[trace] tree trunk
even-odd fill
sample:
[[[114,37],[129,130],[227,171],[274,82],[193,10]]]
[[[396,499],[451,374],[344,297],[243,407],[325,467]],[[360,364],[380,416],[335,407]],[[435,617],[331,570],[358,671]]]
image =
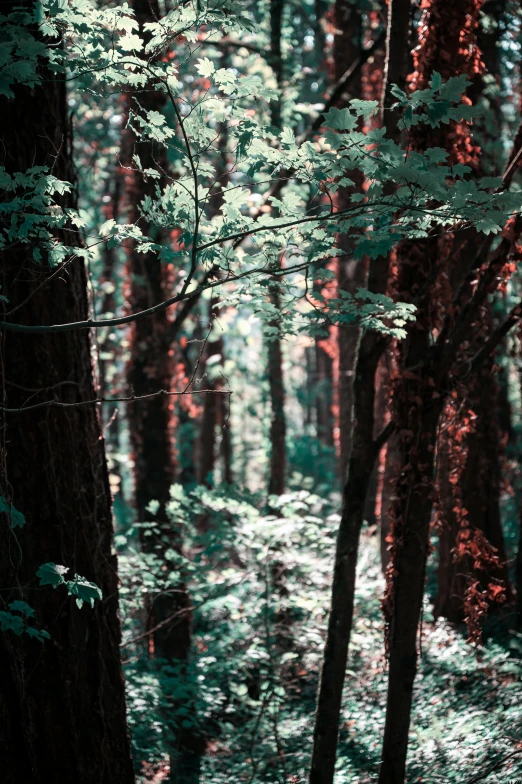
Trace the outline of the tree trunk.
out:
[[[342,484],[346,481],[346,474],[349,463],[352,445],[354,419],[354,385],[357,359],[362,332],[361,327],[340,325],[337,331],[339,352],[339,368],[338,391],[340,455],[340,473]],[[361,55],[362,39],[361,12],[357,4],[349,0],[336,0],[334,9],[335,27],[336,31],[333,44],[334,78],[337,83],[348,68]],[[339,289],[353,294],[358,287],[366,286],[367,272],[367,261],[353,259],[353,242],[345,235],[339,234],[337,242],[343,253],[337,264]],[[341,210],[346,209],[350,203],[352,189],[340,188],[337,194],[337,208]],[[359,70],[350,87],[351,97],[361,97],[361,74]],[[360,180],[357,184],[360,188],[361,180],[359,172],[351,172],[350,177]]]
[[[310,778],[310,784],[332,784],[337,748],[341,702],[353,616],[358,546],[368,488],[376,458],[382,445],[380,439],[374,439],[374,417],[375,377],[379,360],[388,342],[368,331],[362,338],[357,365],[354,393],[354,420],[353,443],[343,495],[343,510],[336,547],[330,615],[316,711]],[[388,261],[378,260],[371,261],[368,278],[368,288],[375,293],[385,293],[388,279]],[[403,78],[407,52],[387,50],[387,58],[392,64],[389,69],[390,76]]]
[[[385,726],[379,784],[401,784],[404,780],[414,681],[417,665],[417,634],[422,606],[433,502],[433,472],[438,423],[442,408],[447,379],[443,368],[437,368],[438,349],[431,348],[433,324],[437,317],[438,302],[432,301],[431,288],[425,285],[448,266],[448,243],[434,238],[422,243],[407,243],[398,249],[398,298],[412,301],[417,295],[417,321],[400,347],[394,397],[394,419],[399,442],[400,468],[393,505],[391,563],[387,573],[388,582],[384,608],[388,624],[387,639],[390,665]],[[476,65],[475,29],[478,22],[479,3],[472,0],[457,4],[449,4],[444,0],[433,0],[425,10],[420,26],[421,47],[417,47],[413,85],[417,90],[426,87],[435,69],[446,79],[461,73],[472,74]],[[414,150],[443,145],[458,160],[462,150],[471,149],[469,132],[463,123],[456,129],[445,127],[440,129],[414,128],[410,138]],[[421,370],[404,374],[406,369],[420,366]]]
[[[36,590],[21,595],[35,609],[37,625],[47,629],[52,638],[42,643],[25,636],[16,639],[11,632],[0,632],[0,717],[2,729],[2,780],[8,784],[41,784],[78,781],[95,784],[134,782],[125,715],[124,687],[119,652],[117,561],[112,552],[112,525],[109,488],[103,440],[96,406],[45,408],[4,417],[3,442],[2,491],[27,518],[23,530],[10,531],[5,522],[2,528],[1,580],[5,591],[16,582],[34,585],[35,572],[42,563],[53,561],[97,584],[103,590],[103,601],[81,609],[60,588]],[[89,332],[74,331],[55,334],[3,333],[1,350],[2,358],[3,403],[11,408],[52,399],[73,403],[95,398]],[[0,99],[3,116],[10,119],[3,126],[1,162],[9,172],[20,172],[37,165],[48,166],[58,178],[74,182],[65,85],[48,72],[42,86],[16,88],[14,100]],[[5,313],[30,298],[17,313],[17,321],[32,325],[77,321],[88,318],[86,275],[82,260],[75,259],[62,274],[35,291],[48,277],[47,261],[33,262],[30,247],[19,244],[3,251],[2,291],[10,300],[1,306]],[[6,3],[2,11],[8,13],[21,3]],[[74,206],[74,198],[69,196],[63,206]]]
[[[268,495],[282,495],[285,489],[286,459],[286,429],[285,400],[282,348],[282,337],[280,331],[280,320],[276,315],[271,321],[268,326],[276,330],[266,341],[268,381],[271,416],[269,437],[271,446],[269,470]],[[283,90],[283,63],[281,46],[284,0],[270,0],[270,62],[276,78],[279,92]],[[269,286],[269,300],[277,313],[281,307],[281,291],[279,282],[275,279]],[[281,128],[281,102],[278,98],[270,104],[272,125],[277,128]]]
[[[410,23],[412,11],[412,5],[411,0],[389,0],[387,12],[386,56],[383,83],[383,91],[381,103],[382,125],[386,127],[389,136],[393,138],[398,135],[397,121],[398,117],[397,113],[389,110],[395,101],[390,89],[395,85],[404,90],[407,75],[409,71],[408,64],[410,49]]]
[[[142,529],[141,542],[142,549],[161,558],[169,546],[181,554],[183,544],[180,531],[167,515],[171,487],[176,479],[176,465],[173,448],[172,419],[172,400],[167,396],[160,395],[128,405],[129,431],[134,460],[135,504],[138,522],[156,523],[156,533]],[[182,581],[174,591],[160,592],[150,600],[148,608],[148,626],[151,630],[154,656],[159,666],[169,666],[176,674],[176,679],[188,689],[192,626],[191,602],[185,585]],[[163,310],[133,324],[127,378],[131,393],[140,396],[171,388],[174,366],[170,344],[171,326],[167,313]],[[180,707],[165,678],[164,692],[166,736],[170,759],[170,780],[179,784],[191,784],[199,780],[200,759],[206,743],[197,729],[197,719],[185,704]],[[154,253],[137,253],[133,243],[128,243],[127,252],[130,287],[129,299],[132,311],[144,310],[165,299],[169,272]],[[165,149],[149,140],[141,141],[129,130],[123,133],[121,159],[129,165],[135,152],[139,155],[143,168],[157,169],[158,160],[163,171],[168,169]],[[145,197],[154,195],[155,182],[147,181],[139,174],[131,172],[126,181],[127,220],[134,223],[140,218],[140,204]],[[136,18],[142,31],[145,23],[161,17],[156,0],[133,0]],[[165,94],[150,89],[139,93],[138,99],[144,110],[161,112],[165,104]],[[141,219],[140,225],[144,234],[156,230]],[[183,727],[187,712],[193,728]],[[151,501],[158,502],[155,509],[148,508]]]
[[[286,460],[286,419],[284,407],[285,401],[285,395],[282,364],[283,360],[282,355],[281,337],[278,335],[266,341],[268,361],[267,366],[271,407],[270,436],[271,449],[270,458],[268,491],[269,495],[283,495],[285,488]],[[279,292],[272,290],[270,298],[273,305],[279,309]],[[279,329],[279,322],[277,318],[269,325]],[[274,286],[279,287],[278,282]]]
[[[472,379],[455,403],[457,412],[466,406],[465,411],[470,411],[475,419],[469,423],[457,414],[455,424],[448,423],[443,436],[439,441],[439,512],[441,516],[439,542],[438,588],[435,604],[435,616],[442,616],[455,623],[460,623],[465,619],[467,590],[473,580],[478,580],[486,589],[491,581],[506,588],[501,596],[510,595],[509,580],[500,514],[501,462],[502,439],[498,423],[497,384],[493,372],[494,359],[490,358],[477,377]],[[483,564],[479,558],[471,559],[468,554],[459,556],[459,540],[479,532],[486,551]],[[498,559],[498,565],[494,565],[494,559]]]
[[[347,481],[344,488],[342,516],[337,538],[331,604],[324,657],[318,698],[309,784],[332,784],[336,757],[342,694],[353,616],[357,558],[365,501],[372,471],[379,448],[373,440],[374,412],[374,375],[383,347],[383,339],[372,334],[372,340],[365,343],[365,354],[361,351],[356,380],[354,387],[356,408],[358,413]]]

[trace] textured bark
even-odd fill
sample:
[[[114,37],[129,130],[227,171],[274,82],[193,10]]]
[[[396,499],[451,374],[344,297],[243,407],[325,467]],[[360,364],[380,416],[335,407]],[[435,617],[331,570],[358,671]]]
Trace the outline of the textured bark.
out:
[[[214,472],[216,460],[218,456],[217,443],[218,428],[221,434],[219,451],[222,459],[222,480],[227,484],[232,484],[232,448],[230,424],[230,397],[223,394],[205,394],[199,442],[198,479],[200,483],[206,483],[211,487],[214,483]],[[216,167],[216,187],[209,201],[209,212],[212,217],[219,212],[223,204],[223,192],[229,185],[228,157],[227,153],[228,139],[228,130],[226,121],[221,124],[218,145],[218,159]],[[212,357],[218,357],[223,366],[225,346],[222,334],[209,343],[206,350],[205,363]],[[224,386],[223,378],[212,379],[205,373],[205,388],[218,391],[223,390]],[[209,310],[209,321],[219,325],[220,308],[211,302]],[[221,68],[230,67],[230,50],[225,44],[221,58]]]
[[[398,250],[398,297],[411,301],[417,296],[417,319],[406,340],[401,343],[398,358],[398,376],[394,391],[394,419],[398,435],[400,466],[392,512],[393,539],[385,605],[388,628],[389,677],[385,726],[379,784],[400,784],[404,781],[414,681],[417,667],[417,635],[422,605],[433,502],[433,467],[438,425],[443,403],[442,390],[446,388],[448,368],[441,362],[437,346],[432,347],[431,329],[437,310],[431,294],[437,287],[425,285],[437,277],[447,263],[447,242],[433,238],[421,244],[407,243]],[[426,7],[420,28],[421,44],[416,53],[415,88],[423,89],[435,69],[446,79],[457,74],[470,72],[477,56],[474,38],[480,3],[470,0],[454,5],[441,0],[433,0]],[[464,128],[445,127],[440,129],[420,128],[411,133],[412,147],[422,149],[431,146],[444,146],[453,156],[470,155],[474,149]],[[421,368],[417,373],[404,373],[405,368]]]
[[[455,408],[473,412],[474,420],[468,427],[459,419],[454,427],[449,422],[438,442],[439,538],[438,588],[434,613],[456,623],[463,622],[465,615],[466,590],[473,579],[478,579],[485,588],[490,578],[506,586],[506,595],[510,596],[509,579],[500,515],[501,459],[503,448],[503,436],[510,428],[510,414],[503,418],[500,395],[501,389],[494,375],[494,361],[491,356],[481,369],[478,376],[471,379],[465,389],[461,389]],[[482,145],[478,174],[498,176],[501,172],[502,159],[497,146],[501,131],[502,111],[499,98],[490,98],[487,121],[479,121],[477,133]],[[487,7],[494,24],[487,27],[480,25],[477,31],[477,40],[486,73],[500,82],[500,58],[498,28],[506,13],[506,0],[494,0]],[[473,569],[473,559],[458,556],[456,551],[463,523],[472,531],[481,531],[487,543],[497,550],[499,565],[496,569],[489,563],[486,569]],[[452,290],[456,290],[464,278],[471,258],[480,251],[481,236],[470,231],[448,273]],[[490,305],[485,305],[468,354],[474,353],[490,334],[493,328]],[[487,86],[482,70],[475,75],[469,98],[476,104]],[[456,466],[455,442],[460,441],[456,448],[465,451],[465,457]],[[459,519],[463,509],[465,519]]]
[[[344,485],[352,447],[354,416],[354,389],[355,373],[362,332],[359,327],[340,325],[338,329],[339,365],[338,392],[339,415],[340,471],[341,480]],[[334,78],[337,83],[350,65],[360,56],[362,49],[361,11],[358,4],[350,0],[337,0],[334,8],[335,30],[333,48]],[[337,242],[343,253],[338,262],[338,289],[353,293],[359,287],[365,286],[368,272],[366,261],[353,259],[353,243],[346,235],[339,235]],[[340,188],[337,195],[337,206],[339,210],[346,209],[350,203],[352,189]],[[350,87],[350,97],[359,97],[361,93],[361,73],[359,69]],[[350,172],[349,175],[360,188],[361,178],[358,172]],[[345,105],[340,101],[339,107]]]
[[[491,357],[481,370],[479,376],[471,381],[464,401],[471,409],[476,417],[476,422],[465,439],[466,456],[464,465],[456,468],[462,472],[453,478],[451,471],[451,443],[439,438],[439,483],[441,523],[439,537],[438,589],[435,604],[435,616],[442,616],[453,622],[459,623],[464,621],[466,590],[473,578],[487,583],[492,579],[504,585],[509,596],[509,577],[500,514],[501,462],[502,440],[498,422],[497,383],[493,373],[494,361]],[[458,515],[461,509],[466,512],[466,524],[472,531],[478,529],[496,551],[499,562],[498,568],[474,569],[470,557],[459,558],[455,550],[462,524]]]
[[[72,781],[99,784],[134,782],[125,715],[124,689],[119,652],[117,563],[112,551],[112,525],[108,479],[100,422],[94,405],[68,409],[45,408],[4,418],[3,439],[2,491],[26,517],[26,528],[11,533],[4,519],[1,529],[0,577],[4,590],[19,582],[34,587],[35,573],[43,562],[61,563],[101,587],[104,600],[82,610],[59,588],[27,591],[24,597],[35,610],[37,623],[48,630],[52,639],[41,643],[26,636],[14,639],[11,632],[0,632],[0,704],[2,779],[7,784],[65,784]],[[2,337],[2,401],[10,407],[19,407],[30,397],[32,403],[53,399],[72,403],[95,398],[89,333],[77,332],[30,335],[7,331]],[[16,88],[14,100],[0,99],[3,116],[10,120],[3,125],[0,161],[9,172],[23,171],[34,165],[47,165],[58,178],[73,181],[65,86],[48,73],[42,87]],[[76,259],[62,274],[35,291],[48,275],[47,263],[35,264],[28,246],[16,245],[2,253],[2,292],[10,298],[4,312],[32,298],[17,311],[17,319],[24,324],[49,324],[87,319],[88,315],[86,276],[82,260]],[[6,3],[4,13],[24,3]],[[67,206],[74,206],[74,198],[68,197]]]

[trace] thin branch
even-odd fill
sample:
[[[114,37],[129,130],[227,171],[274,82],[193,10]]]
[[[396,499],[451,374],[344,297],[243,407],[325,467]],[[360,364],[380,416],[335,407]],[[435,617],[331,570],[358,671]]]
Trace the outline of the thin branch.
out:
[[[391,419],[380,432],[374,440],[373,443],[373,449],[377,454],[386,443],[395,430],[396,426],[395,422]]]
[[[119,326],[137,321],[180,302],[195,297],[199,297],[202,292],[230,282],[234,282],[257,273],[263,273],[267,270],[258,267],[227,278],[200,285],[193,291],[189,293],[183,291],[154,306],[136,313],[110,319],[95,320],[91,319],[63,324],[47,325],[31,325],[17,324],[0,321],[0,329],[11,331],[29,333],[50,333],[70,331],[76,329],[99,329],[111,326]],[[243,238],[263,231],[276,230],[315,221],[323,221],[335,219],[355,210],[357,206],[355,205],[347,209],[331,214],[324,214],[320,216],[309,216],[305,218],[271,226],[259,226],[248,231],[215,239],[195,249],[199,251],[218,244],[238,238]],[[288,268],[284,270],[284,274],[294,271],[296,268]],[[300,269],[304,265],[298,265]],[[183,288],[187,289],[185,283]]]
[[[332,91],[325,101],[325,105],[308,130],[300,137],[300,142],[308,140],[313,134],[319,130],[324,120],[324,116],[331,108],[335,106],[347,89],[354,78],[362,67],[374,53],[378,49],[385,43],[385,32],[383,31],[370,47],[364,50],[349,67],[340,78],[334,86]]]
[[[478,351],[469,363],[469,369],[466,374],[469,372],[474,372],[487,357],[491,355],[513,327],[519,324],[522,313],[522,303],[518,303],[512,310],[504,322],[495,329],[481,349]]]
[[[0,406],[0,411],[7,413],[20,413],[30,411],[37,409],[54,407],[63,408],[72,408],[101,403],[136,402],[141,400],[154,398],[160,396],[169,397],[199,394],[214,394],[233,395],[232,391],[228,390],[205,389],[201,390],[185,390],[177,392],[162,389],[155,392],[142,395],[135,395],[111,398],[101,397],[85,401],[80,401],[71,403],[67,403],[55,400],[46,401],[28,406],[24,406],[17,408],[11,408]]]
[[[522,753],[522,748],[519,748],[502,758],[494,764],[484,772],[474,776],[467,781],[466,784],[474,784],[479,781],[485,779],[489,774],[497,769],[510,759]]]

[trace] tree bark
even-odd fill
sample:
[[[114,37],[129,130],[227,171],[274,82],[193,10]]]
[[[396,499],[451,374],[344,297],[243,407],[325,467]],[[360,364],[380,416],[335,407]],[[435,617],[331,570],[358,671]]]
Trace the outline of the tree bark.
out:
[[[280,331],[280,320],[276,315],[268,325],[276,330],[266,341],[267,366],[271,415],[269,439],[271,447],[269,468],[268,495],[282,495],[285,489],[286,459],[286,431],[285,394],[283,368],[282,339]],[[279,93],[283,88],[282,29],[284,6],[284,0],[271,0],[270,7],[270,62],[276,78]],[[281,289],[279,281],[275,280],[269,286],[269,300],[277,312],[281,307]],[[282,110],[280,99],[271,102],[271,122],[274,127],[281,128]]]
[[[339,410],[340,474],[343,486],[345,481],[352,448],[354,417],[354,385],[357,360],[362,333],[361,327],[340,325],[337,331],[339,356],[338,400]],[[350,65],[360,56],[362,49],[362,27],[361,12],[357,4],[349,0],[337,0],[334,7],[335,29],[333,48],[334,78],[337,83]],[[358,287],[365,286],[368,272],[366,260],[353,258],[353,243],[347,236],[340,234],[337,240],[339,247],[344,251],[337,264],[339,289],[353,294]],[[340,188],[337,194],[337,206],[339,210],[346,209],[350,202],[352,190],[348,188]],[[361,73],[359,69],[350,87],[350,96],[357,97],[361,96]],[[351,172],[350,176],[355,179],[360,188],[361,178],[358,172]],[[339,108],[343,106],[345,102],[339,102]]]
[[[412,10],[411,0],[389,0],[387,12],[386,55],[383,84],[383,91],[381,103],[382,125],[386,127],[389,137],[393,138],[398,135],[397,123],[398,119],[397,113],[389,110],[395,101],[391,89],[395,84],[404,91],[408,71],[408,61],[410,53],[410,26]]]
[[[3,417],[1,490],[27,518],[26,527],[15,532],[3,521],[0,563],[3,597],[7,600],[12,584],[34,585],[35,573],[42,563],[53,561],[97,584],[103,590],[103,601],[81,609],[59,589],[17,591],[35,610],[37,625],[47,629],[52,639],[41,643],[26,636],[14,638],[11,632],[0,632],[0,708],[2,760],[2,780],[8,784],[82,781],[91,784],[133,783],[134,779],[125,714],[124,688],[119,651],[117,560],[112,553],[112,525],[109,488],[102,433],[95,405],[75,408],[47,408]],[[53,399],[73,403],[95,398],[89,332],[74,331],[55,334],[3,333],[1,348],[3,404],[12,407]],[[42,86],[15,88],[15,99],[0,98],[3,116],[10,120],[3,125],[1,162],[9,172],[24,172],[35,164],[49,167],[58,178],[74,182],[65,84],[47,71]],[[82,260],[76,258],[60,276],[48,281],[48,262],[34,263],[29,246],[18,244],[3,251],[2,291],[10,301],[1,305],[4,313],[28,300],[16,316],[25,325],[80,321],[88,317],[86,274]],[[32,8],[30,3],[4,3],[4,13],[20,5]],[[75,197],[66,197],[62,206],[75,207]]]
[[[400,784],[404,781],[414,681],[417,667],[417,634],[422,606],[433,502],[433,467],[438,425],[447,382],[448,362],[440,362],[440,348],[432,345],[432,327],[438,311],[428,282],[448,267],[448,248],[443,239],[432,238],[423,243],[407,243],[398,249],[398,297],[411,301],[417,296],[417,319],[407,338],[400,346],[398,361],[398,376],[394,392],[394,419],[399,442],[400,468],[393,505],[391,562],[387,574],[387,589],[384,607],[388,624],[387,643],[390,662],[386,715],[379,784]],[[475,30],[478,22],[479,4],[473,0],[453,5],[441,0],[433,0],[426,9],[420,27],[421,44],[416,51],[414,87],[419,90],[426,86],[434,70],[447,79],[460,73],[470,74],[476,65]],[[458,129],[445,127],[440,129],[416,128],[410,136],[414,150],[441,145],[455,158],[471,148],[469,133],[462,124]],[[418,367],[420,371],[404,373],[406,369]]]
[[[309,784],[332,784],[336,756],[342,695],[353,616],[358,546],[367,494],[373,468],[382,444],[380,439],[374,439],[375,377],[379,360],[388,342],[380,336],[367,332],[361,340],[354,387],[354,418],[353,441],[343,495],[343,509],[336,547],[330,614],[316,712]],[[368,276],[368,288],[375,293],[386,293],[388,277],[388,260],[372,260]],[[405,52],[387,51],[387,58],[396,64],[405,61]]]
[[[169,546],[181,554],[183,545],[181,532],[168,517],[167,506],[170,500],[170,488],[176,480],[176,465],[173,447],[172,401],[170,397],[160,395],[128,405],[129,431],[134,460],[135,505],[138,522],[156,523],[156,533],[141,530],[141,549],[162,558]],[[174,668],[177,680],[187,685],[189,681],[192,622],[191,602],[186,586],[182,580],[175,591],[161,592],[149,599],[147,610],[153,653],[158,665]],[[174,367],[171,346],[171,323],[164,310],[133,324],[131,331],[130,359],[127,370],[127,382],[132,393],[139,396],[171,388]],[[205,740],[197,729],[197,718],[189,712],[192,728],[184,727],[188,705],[180,706],[166,684],[164,694],[166,739],[170,760],[170,781],[180,784],[191,784],[198,781]],[[170,270],[152,253],[137,253],[133,242],[127,244],[127,258],[130,287],[129,299],[132,311],[143,310],[165,299]],[[159,160],[162,171],[167,171],[168,165],[165,148],[148,140],[142,141],[127,129],[122,138],[122,161],[129,167],[135,152],[139,155],[143,168],[157,168]],[[158,232],[141,218],[140,204],[147,195],[154,196],[156,184],[131,171],[126,180],[126,209],[128,222],[139,220],[143,233]],[[144,24],[161,16],[156,0],[133,0],[135,15],[142,32]],[[166,101],[164,93],[150,89],[138,94],[140,105],[146,110],[162,111]],[[148,508],[151,501],[157,502],[157,509]],[[169,241],[164,237],[158,236],[157,241]]]
[[[459,449],[459,443],[453,445],[454,429],[448,426],[443,437],[439,439],[439,508],[440,516],[438,586],[434,613],[456,623],[464,622],[466,605],[466,590],[474,578],[486,586],[492,580],[505,586],[505,596],[510,596],[508,569],[500,513],[501,463],[502,440],[498,422],[497,395],[497,383],[493,373],[494,360],[492,356],[457,401],[457,408],[466,405],[476,418],[466,436],[466,424],[458,417],[456,427],[460,429],[465,452],[461,465],[459,451],[452,461],[454,451]],[[472,533],[479,530],[491,548],[495,550],[499,563],[495,568],[490,559],[477,569],[473,565],[473,559],[458,556],[458,542],[464,525]]]
[[[331,604],[324,657],[318,696],[309,784],[331,784],[333,780],[336,756],[342,695],[353,616],[358,547],[366,497],[372,471],[379,448],[373,438],[374,416],[374,376],[384,343],[381,337],[372,334],[372,340],[365,343],[364,354],[361,350],[354,390],[355,403],[358,414],[354,435],[354,442],[343,497],[343,511],[337,538]]]

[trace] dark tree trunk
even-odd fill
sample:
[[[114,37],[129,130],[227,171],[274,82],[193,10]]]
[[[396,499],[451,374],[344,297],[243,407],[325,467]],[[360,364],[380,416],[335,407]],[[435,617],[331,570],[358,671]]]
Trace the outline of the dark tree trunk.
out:
[[[334,443],[334,434],[333,432],[334,422],[332,414],[332,400],[333,382],[332,377],[333,367],[333,363],[332,359],[324,349],[319,340],[316,340],[314,346],[315,372],[313,375],[316,418],[317,437],[320,442],[326,446],[333,447]]]
[[[0,632],[0,701],[2,780],[8,784],[64,784],[74,781],[97,784],[134,782],[125,715],[124,686],[120,664],[117,565],[112,549],[112,524],[107,470],[98,412],[93,405],[74,408],[42,408],[4,418],[2,437],[2,491],[26,517],[26,528],[11,533],[4,519],[1,530],[0,578],[4,590],[17,583],[34,586],[35,573],[41,564],[50,561],[69,567],[71,579],[76,573],[96,583],[103,590],[103,601],[81,609],[59,589],[27,590],[23,597],[35,610],[37,624],[49,631],[51,639],[42,643],[28,637],[14,638],[11,632]],[[95,398],[89,334],[83,330],[56,334],[3,333],[1,349],[3,401],[10,408],[51,399],[73,403]],[[3,124],[1,162],[9,172],[22,172],[34,165],[48,166],[58,178],[73,181],[65,84],[47,73],[42,87],[16,89],[14,100],[0,99],[2,114],[10,120]],[[1,307],[6,312],[32,297],[17,311],[17,320],[30,326],[88,319],[86,275],[82,260],[76,258],[62,274],[35,291],[48,275],[46,261],[35,263],[27,246],[17,245],[3,252],[2,291],[10,300]],[[21,3],[5,3],[4,13]],[[67,206],[74,206],[74,198],[68,197]]]
[[[501,387],[494,375],[494,360],[491,356],[478,375],[469,381],[466,387],[460,386],[451,421],[446,421],[438,445],[439,545],[438,588],[435,604],[435,616],[440,615],[455,623],[463,622],[466,614],[466,591],[474,579],[486,587],[490,579],[505,586],[505,595],[510,597],[509,578],[500,516],[501,464],[504,436],[510,429],[509,403],[506,417],[505,399],[501,397]],[[497,141],[501,134],[502,118],[501,100],[489,96],[489,117],[486,123],[479,122],[476,132],[482,146],[478,174],[499,176],[503,162],[498,154]],[[487,74],[500,85],[500,55],[498,27],[506,13],[506,0],[494,0],[488,7],[488,13],[494,22],[491,26],[480,25],[477,31],[477,40]],[[499,564],[494,568],[492,558],[479,569],[473,567],[473,559],[466,555],[458,556],[459,538],[481,532],[485,549],[495,548]],[[464,278],[469,259],[480,251],[480,236],[471,234],[448,275],[454,291]],[[480,343],[487,339],[493,329],[491,308],[488,304],[484,309],[480,327],[470,349],[478,350]],[[470,89],[470,98],[475,104],[487,88],[483,73],[477,73]]]
[[[395,101],[390,89],[395,85],[404,90],[406,83],[406,78],[409,71],[408,65],[410,46],[412,4],[410,0],[389,0],[387,11],[386,56],[383,83],[383,92],[381,104],[382,120],[382,125],[386,127],[388,134],[392,138],[398,134],[397,124],[398,114],[389,110]]]
[[[268,326],[276,330],[266,341],[268,379],[271,416],[269,437],[271,446],[269,467],[268,490],[269,495],[280,495],[284,493],[286,468],[286,431],[285,394],[283,368],[282,341],[280,320],[276,314]],[[282,27],[284,8],[284,0],[271,0],[270,7],[270,63],[274,72],[280,94],[283,88],[283,63],[281,46],[282,40]],[[279,281],[274,279],[269,288],[269,299],[276,312],[281,309],[281,289]],[[271,122],[274,127],[281,128],[282,110],[281,100],[271,102]]]
[[[314,738],[309,784],[332,784],[336,756],[342,695],[353,616],[358,546],[368,488],[377,456],[382,445],[380,439],[374,439],[375,377],[379,360],[388,342],[372,333],[366,333],[361,341],[355,379],[354,396],[354,419],[353,442],[343,494],[343,509],[336,547],[331,605],[315,721]],[[385,293],[388,279],[388,262],[376,259],[369,265],[368,288],[377,293]],[[406,63],[407,51],[387,51],[387,59],[394,63],[391,72],[392,79],[401,73],[401,63]]]
[[[507,596],[510,595],[508,570],[500,515],[501,463],[502,440],[498,422],[497,382],[493,374],[494,359],[491,357],[455,404],[457,408],[466,405],[477,419],[470,423],[472,429],[463,439],[464,450],[463,465],[458,464],[459,454],[452,460],[453,453],[460,445],[453,443],[454,433],[450,425],[439,440],[439,510],[441,515],[439,541],[438,590],[435,602],[435,616],[442,616],[455,623],[461,623],[465,617],[466,590],[474,578],[487,585],[492,579],[505,586]],[[458,557],[458,536],[468,532],[471,536],[477,529],[484,537],[484,543],[495,549],[499,564],[496,568],[488,561],[483,568],[475,569],[469,556]],[[466,424],[458,418],[456,426],[466,433]],[[464,520],[459,517],[464,509]]]
[[[516,619],[515,621],[516,627],[520,632],[522,629],[522,512],[520,512],[519,522],[520,530],[518,540],[518,545],[517,556],[515,564],[515,576],[516,598]]]
[[[310,776],[310,784],[330,784],[333,780],[338,734],[341,702],[353,614],[358,545],[368,489],[378,450],[374,440],[374,415],[375,373],[385,342],[368,333],[362,340],[357,364],[356,381],[353,390],[355,407],[355,426],[353,432],[345,431],[344,457],[350,454],[349,468],[343,495],[343,512],[337,540],[331,606],[314,733],[314,743]],[[387,264],[372,262],[368,284],[372,290],[384,292],[386,288]],[[354,425],[351,415],[349,425],[350,430]],[[353,447],[347,446],[353,437]]]
[[[339,325],[338,333],[339,367],[338,390],[340,457],[340,472],[341,480],[344,485],[352,447],[354,416],[354,385],[357,360],[362,332],[358,326]],[[335,30],[333,48],[334,78],[336,83],[361,53],[362,41],[361,12],[359,6],[351,0],[336,0],[334,8]],[[352,255],[353,243],[346,235],[338,235],[337,242],[343,253],[338,262],[338,289],[353,293],[359,287],[365,286],[368,272],[365,260],[355,260]],[[339,210],[346,209],[350,202],[352,189],[340,188],[337,197]],[[361,97],[361,73],[359,69],[350,86],[350,97]],[[357,172],[352,172],[350,176],[359,180],[356,184],[360,187],[361,179]]]
[[[280,334],[266,340],[268,382],[271,408],[270,437],[271,450],[270,455],[268,491],[269,495],[283,495],[285,488],[286,460],[286,435],[285,396],[283,373],[282,343]],[[279,286],[277,282],[270,294],[271,301],[277,310],[280,306]],[[269,326],[279,329],[279,320],[275,319]]]
[[[358,413],[347,481],[344,488],[342,517],[337,537],[331,605],[328,624],[327,637],[320,683],[315,724],[313,750],[309,784],[331,784],[333,780],[337,746],[342,695],[353,616],[357,557],[360,533],[362,525],[365,501],[372,471],[379,448],[373,440],[374,412],[374,375],[383,347],[383,339],[372,335],[372,341],[367,341],[361,351],[354,391],[356,408]]]
[[[160,395],[128,405],[129,430],[134,459],[135,505],[138,522],[156,523],[158,533],[142,532],[141,548],[161,558],[168,547],[182,552],[181,532],[166,514],[171,485],[176,481],[176,465],[173,448],[172,398]],[[174,591],[162,592],[152,598],[148,607],[148,627],[151,631],[154,655],[158,663],[174,668],[177,680],[187,685],[189,680],[192,624],[191,602],[185,585],[181,582]],[[139,396],[171,388],[174,367],[171,349],[172,324],[164,310],[133,324],[127,379],[132,394]],[[183,728],[188,704],[181,706],[167,688],[164,697],[167,706],[165,715],[175,730],[172,738],[166,729],[170,760],[170,780],[183,784],[191,784],[199,780],[200,759],[205,747],[205,741],[196,729]],[[129,298],[132,311],[143,310],[165,299],[168,283],[168,270],[153,253],[137,253],[133,244],[127,246],[130,289]],[[165,172],[168,167],[164,148],[148,140],[140,142],[129,129],[122,138],[122,161],[129,166],[134,152],[139,155],[143,168],[157,168],[157,161]],[[140,218],[140,204],[145,197],[154,195],[155,182],[147,181],[138,173],[132,171],[127,178],[125,195],[128,221],[135,222]],[[141,31],[145,23],[161,17],[156,0],[134,0],[133,5]],[[163,111],[166,96],[159,91],[147,90],[137,96],[144,110]],[[146,224],[142,218],[140,225],[145,234],[155,230]],[[197,727],[197,718],[188,711],[193,726]],[[158,502],[153,512],[149,507],[151,501]],[[164,237],[158,236],[157,241],[169,241]]]
[[[448,248],[443,239],[433,238],[422,244],[408,243],[398,249],[398,297],[411,301],[418,296],[417,321],[400,347],[398,359],[398,375],[394,391],[394,419],[398,437],[400,467],[392,510],[392,547],[385,606],[388,628],[389,676],[386,715],[379,784],[400,784],[404,781],[414,681],[417,667],[417,636],[424,592],[425,571],[429,545],[429,533],[433,504],[433,468],[438,425],[447,381],[446,370],[440,366],[436,348],[431,348],[433,323],[437,316],[438,302],[433,302],[428,282],[448,265]],[[443,0],[433,0],[421,21],[421,47],[417,50],[414,88],[421,89],[426,86],[435,69],[446,79],[461,73],[470,73],[474,67],[475,29],[478,19],[478,4],[473,0],[451,5]],[[433,146],[444,146],[452,156],[459,157],[461,149],[470,148],[469,134],[463,125],[453,136],[445,125],[443,129],[418,128],[411,135],[412,147],[420,149]],[[405,368],[420,367],[419,372],[404,374]]]

